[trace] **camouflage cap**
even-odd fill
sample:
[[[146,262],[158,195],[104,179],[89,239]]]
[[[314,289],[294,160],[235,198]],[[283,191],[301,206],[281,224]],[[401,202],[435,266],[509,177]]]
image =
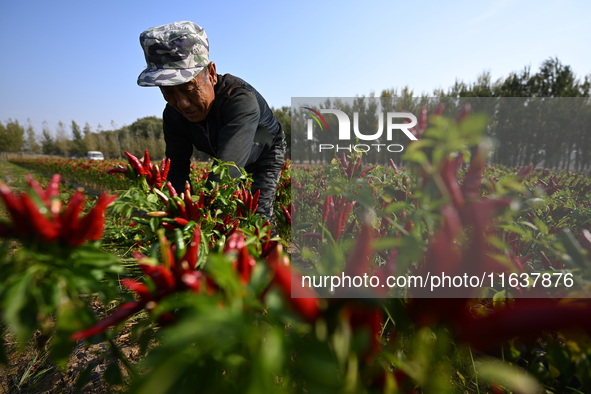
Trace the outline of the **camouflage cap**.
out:
[[[171,86],[186,83],[192,79],[209,64],[209,44],[207,36],[203,28],[192,22],[183,21],[150,28],[140,34],[140,43],[144,51],[147,67],[139,76],[137,83],[141,86]]]

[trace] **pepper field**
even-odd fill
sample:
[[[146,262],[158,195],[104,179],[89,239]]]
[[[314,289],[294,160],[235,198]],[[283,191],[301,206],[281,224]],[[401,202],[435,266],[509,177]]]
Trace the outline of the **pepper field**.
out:
[[[249,192],[247,175],[231,180],[223,163],[194,165],[191,172],[192,188],[178,195],[166,184],[167,162],[127,155],[127,162],[56,159],[16,159],[2,165],[4,181],[0,188],[4,208],[1,223],[0,329],[2,333],[0,387],[1,392],[264,393],[407,393],[412,392],[467,393],[582,393],[591,391],[591,292],[591,180],[588,175],[528,167],[510,168],[487,164],[486,141],[471,116],[459,121],[440,117],[405,154],[405,166],[368,164],[360,153],[335,157],[328,168],[285,164],[275,206],[278,237],[272,237],[269,225],[256,214],[257,196]],[[361,297],[327,297],[317,287],[301,287],[302,277],[328,268],[351,275],[370,273],[377,277],[413,274],[426,268],[459,273],[475,267],[503,267],[504,286],[487,286],[473,297],[393,297],[378,288]],[[210,190],[203,187],[210,169],[219,173],[223,181]],[[94,361],[78,367],[91,353]]]

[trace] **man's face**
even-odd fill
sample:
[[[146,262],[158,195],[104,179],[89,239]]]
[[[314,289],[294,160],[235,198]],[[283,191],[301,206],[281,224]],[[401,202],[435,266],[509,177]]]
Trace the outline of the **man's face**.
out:
[[[215,97],[214,91],[214,87],[217,82],[217,77],[215,65],[212,61],[208,67],[201,71],[195,78],[188,82],[180,85],[170,86],[161,86],[160,89],[166,102],[173,107],[187,119],[192,122],[199,122],[204,120],[208,114]]]

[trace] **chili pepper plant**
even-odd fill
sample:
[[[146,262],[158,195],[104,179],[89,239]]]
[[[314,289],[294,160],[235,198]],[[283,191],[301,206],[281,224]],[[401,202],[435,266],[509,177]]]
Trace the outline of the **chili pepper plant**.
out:
[[[116,197],[105,194],[100,195],[90,210],[83,212],[87,200],[82,191],[77,189],[67,200],[60,193],[60,175],[55,174],[44,189],[31,175],[27,177],[27,188],[21,192],[13,190],[5,184],[0,184],[0,197],[8,212],[10,221],[0,223],[2,242],[0,246],[2,281],[0,288],[0,308],[2,312],[2,320],[23,347],[37,333],[41,343],[51,338],[51,354],[59,365],[65,366],[75,344],[68,339],[72,333],[94,321],[94,314],[89,305],[95,298],[105,302],[117,293],[117,276],[123,270],[116,256],[101,249],[99,241],[102,237],[106,210]]]
[[[64,367],[70,347],[82,341],[109,342],[119,363],[110,363],[112,390],[137,393],[250,392],[394,393],[423,392],[585,392],[591,390],[590,303],[580,294],[588,294],[591,247],[591,181],[581,174],[550,172],[532,168],[508,168],[487,164],[490,143],[483,134],[486,120],[463,109],[458,117],[444,116],[443,106],[429,114],[425,110],[413,132],[421,138],[407,147],[404,166],[391,161],[387,166],[366,163],[363,154],[341,155],[324,167],[285,164],[275,206],[279,237],[272,237],[270,225],[256,213],[258,196],[251,193],[249,176],[228,177],[228,163],[217,163],[210,169],[221,181],[208,184],[209,172],[193,167],[189,182],[181,192],[171,187],[166,178],[166,161],[156,167],[146,151],[142,160],[128,153],[128,165],[118,165],[109,177],[126,177],[132,185],[115,200],[105,195],[84,216],[82,191],[65,200],[57,193],[58,178],[54,176],[45,189],[31,179],[27,190],[19,193],[0,186],[0,194],[11,217],[0,229],[5,240],[0,264],[6,274],[0,294],[2,320],[24,343],[36,329],[54,338],[48,345]],[[303,275],[344,273],[348,275],[419,275],[431,270],[458,274],[485,267],[516,275],[534,272],[576,274],[577,287],[557,298],[549,287],[535,297],[527,297],[530,283],[522,280],[510,289],[492,286],[470,296],[425,298],[407,288],[394,296],[381,288],[365,288],[363,294],[326,294],[319,286],[301,286]],[[134,265],[123,270],[119,257],[100,248],[102,239],[112,238],[112,231],[119,231],[117,241],[127,246]],[[114,341],[124,331],[138,344],[139,362],[128,360]],[[110,307],[96,317],[87,306],[94,297]],[[102,235],[105,208],[111,223]]]

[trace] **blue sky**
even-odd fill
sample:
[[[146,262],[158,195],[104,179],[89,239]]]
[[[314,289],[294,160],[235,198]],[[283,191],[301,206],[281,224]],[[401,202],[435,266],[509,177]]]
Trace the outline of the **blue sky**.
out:
[[[137,87],[136,80],[145,64],[138,37],[145,28],[180,20],[191,20],[204,27],[210,39],[210,59],[216,62],[218,72],[238,75],[256,87],[273,107],[289,106],[291,97],[349,97],[380,93],[383,89],[408,87],[417,94],[429,93],[438,88],[447,89],[457,80],[472,82],[486,70],[496,79],[529,66],[535,71],[545,59],[556,57],[565,65],[569,65],[580,78],[591,73],[591,22],[591,3],[585,0],[541,1],[526,0],[470,1],[329,1],[178,1],[126,0],[78,1],[0,0],[0,122],[15,119],[26,125],[28,119],[39,133],[44,120],[52,131],[60,120],[69,126],[72,120],[83,126],[87,121],[93,130],[127,125],[144,116],[161,116],[164,103],[158,88]]]

